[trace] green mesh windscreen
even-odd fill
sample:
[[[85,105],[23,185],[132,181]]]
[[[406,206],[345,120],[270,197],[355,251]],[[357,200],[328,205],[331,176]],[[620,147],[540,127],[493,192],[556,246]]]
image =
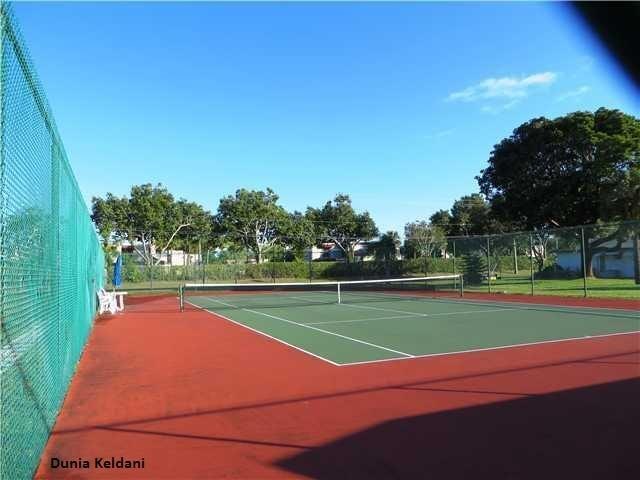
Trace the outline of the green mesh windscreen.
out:
[[[33,475],[89,333],[96,310],[96,290],[103,286],[104,259],[95,230],[69,164],[46,99],[18,30],[10,6],[0,2],[0,73],[0,251],[1,393],[0,478],[29,478]]]

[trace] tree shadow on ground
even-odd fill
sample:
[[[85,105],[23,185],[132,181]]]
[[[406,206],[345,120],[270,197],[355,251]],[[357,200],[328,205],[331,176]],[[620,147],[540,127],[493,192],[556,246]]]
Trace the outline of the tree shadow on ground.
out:
[[[638,452],[640,425],[640,378],[583,388],[539,395],[474,407],[398,419],[380,424],[325,445],[295,455],[277,463],[280,467],[293,473],[319,479],[354,478],[379,479],[466,479],[477,478],[504,479],[597,478],[640,479],[640,456]],[[425,395],[433,394],[426,388]]]

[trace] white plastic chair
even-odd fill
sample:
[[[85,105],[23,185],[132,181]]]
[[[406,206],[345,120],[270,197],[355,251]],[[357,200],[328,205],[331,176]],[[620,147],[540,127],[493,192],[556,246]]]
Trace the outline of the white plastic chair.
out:
[[[119,292],[115,292],[111,293],[113,294],[115,298],[116,308],[117,311],[123,311],[124,309],[124,296],[128,294],[128,292],[124,292],[118,291]]]
[[[118,310],[118,306],[116,297],[115,293],[110,293],[102,288],[98,291],[99,307],[99,315],[108,312],[114,315]]]

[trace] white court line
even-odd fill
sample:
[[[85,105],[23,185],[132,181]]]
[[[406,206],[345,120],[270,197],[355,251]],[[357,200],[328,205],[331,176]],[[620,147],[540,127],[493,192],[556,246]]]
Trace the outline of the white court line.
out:
[[[635,318],[637,315],[640,320],[640,314],[628,308],[602,307],[559,305],[543,303],[521,302],[469,299],[462,297],[452,298],[432,297],[427,295],[423,296],[408,293],[404,294],[396,293],[392,294],[381,292],[375,294],[378,296],[395,298],[412,301],[430,301],[449,304],[454,303],[462,303],[481,306],[499,305],[507,307],[515,305],[522,310],[532,310],[557,312],[579,314],[584,313],[579,310],[591,310],[603,315],[609,315],[613,317],[626,318]],[[631,315],[611,313],[608,311],[625,312]],[[346,292],[343,295],[347,294],[355,292]],[[580,298],[578,297],[569,297],[572,298]]]
[[[309,323],[309,325],[331,324],[342,323],[349,323],[371,321],[378,320],[401,319],[416,319],[422,317],[451,316],[450,315],[476,314],[481,313],[520,310],[516,308],[512,309],[501,308],[503,309],[487,310],[462,311],[458,312],[447,312],[431,314],[423,313],[424,314],[415,313],[411,315],[384,317],[376,317],[360,319],[344,320],[340,320],[320,322]]]
[[[417,315],[421,315],[421,314],[404,310],[391,309],[387,308],[369,306],[361,305],[357,305],[346,303],[342,303],[339,305],[343,306],[355,308],[367,309],[385,311],[396,313],[400,313]]]
[[[207,298],[210,300],[219,303],[223,305],[241,309],[241,310],[256,314],[261,315],[278,320],[301,327],[306,328],[330,335],[342,338],[351,341],[402,355],[408,358],[414,356],[408,353],[386,347],[361,340],[326,330],[319,328],[296,322],[280,317],[279,317],[255,310],[238,307],[235,305],[223,302],[219,300]]]
[[[383,317],[377,317],[356,319],[346,320],[326,321],[320,322],[313,322],[305,323],[305,325],[321,325],[325,324],[346,323],[361,322],[377,320],[405,319],[414,319],[429,316],[428,314],[421,314],[417,315],[416,314],[412,315],[403,315]]]
[[[556,305],[549,303],[535,303],[500,301],[490,300],[469,300],[462,298],[449,299],[440,297],[418,296],[411,294],[387,293],[379,292],[375,296],[394,298],[399,300],[418,302],[434,302],[450,304],[453,303],[464,303],[468,305],[477,305],[481,307],[493,306],[504,306],[505,309],[514,310],[513,306],[516,306],[515,310],[533,310],[537,311],[565,313],[577,315],[581,315],[585,313],[579,310],[593,311],[600,315],[605,315],[616,318],[638,318],[640,321],[640,312],[624,308],[610,308],[568,305]],[[621,314],[609,312],[612,310],[618,312],[625,312]],[[343,295],[347,294],[355,292],[346,292]],[[350,304],[344,304],[348,305],[354,306]]]
[[[411,360],[415,359],[468,353],[513,348],[571,341],[588,340],[616,336],[640,334],[640,330],[636,331],[595,335],[562,339],[557,339],[508,345],[482,348],[437,353],[412,355]],[[361,361],[357,362],[343,363],[339,364],[340,367],[349,366],[403,360],[408,359],[400,356],[395,358]]]
[[[217,312],[211,311],[205,308],[187,301],[187,303],[205,312],[228,321],[236,325],[247,329],[253,332],[283,344],[289,347],[304,353],[335,366],[341,366],[342,364],[338,363],[314,353],[280,339],[236,321]]]

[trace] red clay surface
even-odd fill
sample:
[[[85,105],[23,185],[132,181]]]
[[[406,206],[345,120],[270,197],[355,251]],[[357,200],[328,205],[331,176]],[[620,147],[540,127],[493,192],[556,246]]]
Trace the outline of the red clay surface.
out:
[[[97,320],[35,478],[253,478],[640,478],[640,461],[637,450],[640,421],[640,335],[635,334],[376,364],[336,367],[205,312],[192,310],[179,314],[175,297],[130,298],[126,313]],[[144,470],[50,469],[51,458],[74,459],[112,456],[146,460]],[[568,299],[547,297],[543,303],[565,303]]]

